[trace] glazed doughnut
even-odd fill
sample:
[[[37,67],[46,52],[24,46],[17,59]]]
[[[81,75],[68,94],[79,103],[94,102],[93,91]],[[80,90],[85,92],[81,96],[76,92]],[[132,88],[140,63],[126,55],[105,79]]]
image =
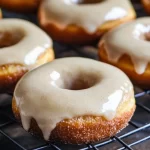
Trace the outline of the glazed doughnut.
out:
[[[146,11],[146,12],[150,14],[150,0],[141,0]]]
[[[133,82],[135,84],[145,89],[150,88],[150,79],[149,81],[150,75],[150,52],[149,54],[150,45],[149,40],[150,42],[150,18],[148,17],[144,17],[123,25],[119,27],[114,29],[106,34],[100,42],[99,47],[99,56],[102,61],[113,65],[119,68],[125,72]]]
[[[30,13],[36,11],[39,5],[41,0],[0,0],[0,7],[10,10],[18,12],[28,12]]]
[[[133,87],[127,76],[120,70],[112,66],[90,59],[73,57],[71,58],[62,58],[46,64],[26,74],[18,83],[15,89],[12,107],[15,117],[22,122],[24,129],[35,134],[43,136],[45,140],[75,144],[79,144],[95,142],[114,135],[122,129],[126,127],[134,112],[135,108],[135,103]]]
[[[9,92],[13,91],[14,87],[19,79],[28,71],[54,59],[54,55],[52,47],[52,42],[50,38],[39,28],[30,22],[19,19],[3,19],[1,20],[0,21],[0,93],[3,92]]]
[[[76,1],[76,2],[72,0],[47,0],[43,1],[39,9],[39,21],[42,28],[55,40],[66,43],[71,44],[88,44],[93,42],[99,39],[102,34],[116,26],[133,19],[136,17],[135,12],[129,1],[130,0],[122,0],[121,4],[119,0],[112,0],[106,1],[98,0],[92,1],[94,0],[84,0],[83,4],[80,3]]]

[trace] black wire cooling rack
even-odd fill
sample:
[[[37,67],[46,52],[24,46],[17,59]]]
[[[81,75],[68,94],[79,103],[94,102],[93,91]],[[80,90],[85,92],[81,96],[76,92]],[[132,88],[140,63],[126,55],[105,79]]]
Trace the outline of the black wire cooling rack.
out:
[[[135,95],[137,106],[136,111],[132,119],[129,123],[128,127],[113,137],[99,142],[86,145],[65,145],[58,143],[47,143],[43,140],[38,137],[36,137],[25,131],[15,119],[12,112],[11,107],[11,101],[12,97],[6,94],[0,95],[0,150],[150,150],[150,91],[143,91],[139,88],[135,88]],[[54,43],[56,58],[62,57],[75,56],[89,57],[90,58],[97,59],[97,52],[95,48],[90,46],[80,47],[72,47],[56,43]],[[36,23],[36,16],[31,14],[27,15],[18,14],[10,12],[4,10],[4,15],[3,13],[4,18],[19,18],[26,19],[32,22]],[[132,0],[138,17],[147,16],[140,4],[140,0]]]
[[[25,131],[15,119],[13,116],[11,109],[11,96],[7,95],[1,95],[0,100],[2,99],[4,100],[0,103],[3,103],[0,108],[0,149],[9,150],[7,149],[20,150],[32,150],[30,149],[37,150],[117,150],[115,149],[122,150],[149,150],[150,148],[149,141],[150,143],[150,91],[142,91],[139,89],[135,89],[136,93],[135,95],[137,106],[137,108],[135,114],[132,119],[129,123],[129,126],[121,132],[115,136],[109,139],[107,139],[98,143],[94,143],[86,145],[64,145],[57,143],[47,143],[43,140],[38,137],[36,137]]]

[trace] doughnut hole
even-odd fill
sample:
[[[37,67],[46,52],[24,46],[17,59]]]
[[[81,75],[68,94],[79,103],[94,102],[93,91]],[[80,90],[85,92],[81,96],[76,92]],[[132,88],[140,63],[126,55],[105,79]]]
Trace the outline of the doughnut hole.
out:
[[[133,30],[134,37],[140,39],[141,40],[148,41],[149,43],[150,39],[150,25],[144,24],[137,24],[135,27],[134,32]]]
[[[24,35],[25,35],[23,31],[19,30],[15,30],[11,31],[0,31],[0,48],[4,48],[7,47],[12,46],[18,43],[23,39]]]
[[[71,0],[71,3],[78,4],[78,5],[83,4],[94,4],[99,3],[105,0]]]
[[[145,39],[146,41],[150,41],[150,32],[146,32],[148,33],[145,33]]]
[[[97,84],[99,82],[100,78],[99,76],[93,73],[86,73],[80,72],[80,73],[73,75],[69,75],[69,78],[64,78],[63,85],[63,86],[59,88],[61,88],[71,90],[82,90],[90,88]]]
[[[75,69],[73,72],[68,71],[59,73],[60,72],[54,71],[50,74],[51,85],[61,89],[74,90],[82,90],[90,88],[94,86],[98,83],[100,82],[101,78],[94,70],[90,72],[84,71],[85,70],[80,71]]]

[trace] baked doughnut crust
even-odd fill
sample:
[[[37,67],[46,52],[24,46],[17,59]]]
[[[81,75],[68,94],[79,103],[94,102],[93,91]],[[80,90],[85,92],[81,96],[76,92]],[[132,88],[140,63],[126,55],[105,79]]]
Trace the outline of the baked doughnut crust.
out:
[[[27,70],[24,66],[17,64],[11,64],[7,65],[4,65],[0,66],[0,93],[1,93],[8,91],[6,92],[11,93],[13,90],[17,82],[27,71]]]
[[[2,12],[0,8],[0,20],[2,17]]]
[[[146,11],[146,12],[150,14],[150,0],[141,0],[142,3]]]
[[[36,11],[39,5],[41,0],[0,0],[0,7],[10,10],[18,12],[26,12],[30,13]]]

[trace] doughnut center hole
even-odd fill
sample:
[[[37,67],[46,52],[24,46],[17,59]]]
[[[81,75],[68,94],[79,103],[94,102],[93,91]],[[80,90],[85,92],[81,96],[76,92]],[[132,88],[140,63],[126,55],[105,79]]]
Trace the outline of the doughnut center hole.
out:
[[[135,38],[149,42],[150,40],[150,25],[148,24],[137,24],[135,27],[135,29],[133,33]]]
[[[3,48],[12,46],[18,43],[19,43],[19,40],[20,42],[22,38],[23,40],[24,35],[23,31],[19,30],[15,30],[11,31],[0,31],[0,48]]]
[[[145,39],[146,41],[150,41],[150,32],[146,32],[148,33],[145,33]]]
[[[80,73],[74,76],[70,76],[72,77],[70,79],[66,79],[64,82],[64,84],[63,89],[74,90],[82,90],[90,88],[97,84],[99,80],[99,77],[97,75],[90,73],[92,74],[84,74]]]
[[[78,4],[78,5],[83,4],[94,4],[99,3],[105,0],[71,0],[71,3]]]

